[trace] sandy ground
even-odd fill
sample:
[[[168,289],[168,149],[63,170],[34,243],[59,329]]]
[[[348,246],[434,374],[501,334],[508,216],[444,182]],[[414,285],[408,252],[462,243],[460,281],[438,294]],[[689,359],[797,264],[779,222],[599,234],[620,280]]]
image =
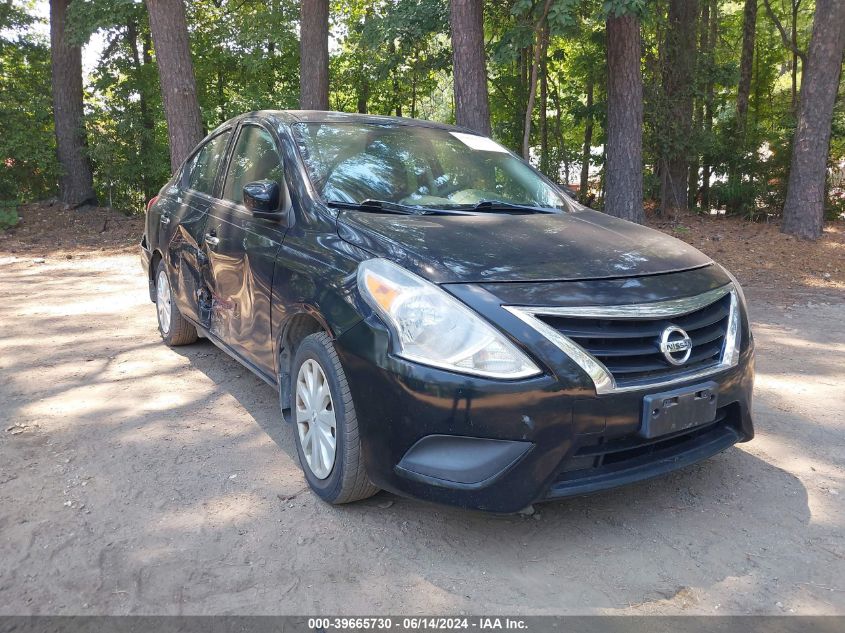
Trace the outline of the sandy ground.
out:
[[[160,342],[136,256],[93,254],[35,262],[31,255],[5,253],[0,260],[0,614],[426,613],[845,614],[845,299],[840,291],[777,293],[748,287],[758,348],[758,379],[755,404],[758,438],[698,465],[664,478],[599,495],[539,506],[536,516],[499,517],[434,506],[382,493],[367,501],[340,508],[327,506],[307,491],[296,458],[290,429],[281,422],[273,390],[207,342],[171,351]]]

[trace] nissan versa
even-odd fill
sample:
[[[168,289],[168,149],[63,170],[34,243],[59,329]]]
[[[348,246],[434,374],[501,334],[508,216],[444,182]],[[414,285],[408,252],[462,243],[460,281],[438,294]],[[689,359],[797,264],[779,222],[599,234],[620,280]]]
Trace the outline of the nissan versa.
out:
[[[406,119],[333,113],[263,111],[238,116],[209,134],[149,205],[140,253],[165,344],[183,346],[203,335],[279,390],[282,419],[291,423],[299,458],[310,487],[327,502],[342,503],[365,498],[381,489],[432,501],[497,512],[513,512],[539,501],[589,493],[673,471],[752,438],[753,343],[742,290],[729,272],[680,240],[578,205],[547,179],[494,141],[461,128]]]

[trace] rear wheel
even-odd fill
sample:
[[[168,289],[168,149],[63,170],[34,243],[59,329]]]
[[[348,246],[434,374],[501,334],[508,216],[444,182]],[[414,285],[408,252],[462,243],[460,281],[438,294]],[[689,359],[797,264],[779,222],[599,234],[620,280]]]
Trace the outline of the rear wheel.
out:
[[[177,346],[189,344],[195,342],[198,338],[196,328],[183,317],[174,301],[165,262],[161,260],[158,265],[156,275],[156,307],[160,334],[167,346]]]
[[[310,487],[325,501],[335,504],[347,503],[369,497],[380,490],[369,482],[365,471],[356,415],[348,383],[331,339],[325,332],[310,335],[304,339],[297,350],[292,373],[291,407],[295,428],[295,439],[300,462]]]

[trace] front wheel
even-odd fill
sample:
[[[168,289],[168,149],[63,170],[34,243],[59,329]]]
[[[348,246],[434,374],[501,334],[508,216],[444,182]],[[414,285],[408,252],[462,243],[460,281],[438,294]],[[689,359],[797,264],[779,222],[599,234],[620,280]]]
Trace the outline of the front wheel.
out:
[[[164,260],[161,260],[158,265],[156,275],[156,307],[160,334],[165,343],[171,347],[189,344],[195,342],[198,338],[196,328],[184,318],[176,305],[172,294],[171,287]]]
[[[336,505],[364,499],[373,495],[380,490],[369,482],[365,471],[356,415],[346,377],[330,337],[322,332],[307,336],[297,349],[292,373],[291,406],[294,420],[297,451],[308,484],[323,500]]]

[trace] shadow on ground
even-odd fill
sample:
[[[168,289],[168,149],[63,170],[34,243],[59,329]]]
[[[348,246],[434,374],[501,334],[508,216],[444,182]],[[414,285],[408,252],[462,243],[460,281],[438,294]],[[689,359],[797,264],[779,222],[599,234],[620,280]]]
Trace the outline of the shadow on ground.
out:
[[[37,265],[21,262],[0,266],[4,336],[0,343],[0,505],[0,613],[462,613],[843,613],[844,550],[842,505],[845,415],[842,393],[845,352],[842,304],[780,306],[760,302],[757,335],[760,376],[756,407],[758,439],[667,477],[597,495],[538,506],[535,517],[495,516],[435,506],[382,493],[369,500],[340,508],[326,506],[308,491],[297,462],[291,428],[282,423],[274,390],[206,341],[173,351],[159,343],[154,316],[135,257],[120,256]]]

